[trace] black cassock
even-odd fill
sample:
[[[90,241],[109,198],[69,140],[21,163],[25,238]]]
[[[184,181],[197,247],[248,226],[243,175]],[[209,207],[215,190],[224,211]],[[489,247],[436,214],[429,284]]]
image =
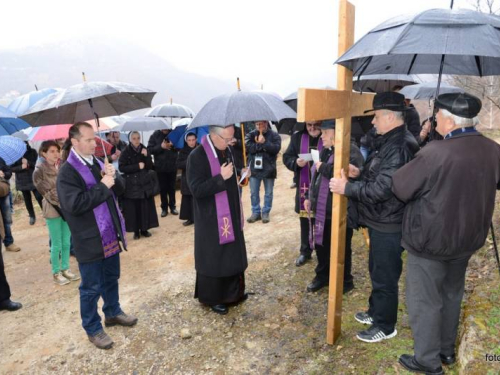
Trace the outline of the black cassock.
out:
[[[234,303],[240,300],[243,296],[245,287],[244,278],[244,272],[248,266],[244,236],[241,226],[241,211],[239,191],[236,178],[236,173],[229,179],[225,181],[220,174],[212,177],[210,166],[204,149],[201,145],[189,154],[187,165],[187,180],[189,188],[193,196],[195,245],[195,266],[197,274],[195,297],[202,303],[210,305]],[[215,194],[226,190],[228,199],[235,236],[235,241],[224,245],[219,245],[219,234],[215,200]],[[232,159],[230,150],[221,151],[216,149],[218,160],[221,165]]]

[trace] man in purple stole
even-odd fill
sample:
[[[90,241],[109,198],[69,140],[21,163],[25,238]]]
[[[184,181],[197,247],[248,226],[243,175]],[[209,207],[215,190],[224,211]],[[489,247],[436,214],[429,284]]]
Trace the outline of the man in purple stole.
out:
[[[315,221],[311,229],[311,244],[316,250],[318,264],[315,270],[316,275],[312,281],[307,287],[307,292],[315,292],[328,285],[330,273],[331,227],[332,194],[329,189],[329,181],[333,174],[335,131],[335,120],[322,121],[321,130],[321,138],[324,146],[320,154],[320,161],[316,162],[312,170],[313,174],[309,191],[304,204],[306,210],[314,213]],[[344,278],[344,293],[348,292],[354,288],[353,277],[351,273],[351,263],[352,253],[351,242],[353,234],[353,229],[357,229],[357,223],[354,206],[348,204],[348,219],[346,236]],[[363,162],[363,156],[355,144],[351,144],[350,153],[350,163],[361,169]]]
[[[130,326],[137,324],[137,318],[123,313],[119,301],[118,281],[120,274],[120,254],[122,247],[126,248],[125,230],[123,218],[118,208],[115,193],[120,194],[124,189],[123,181],[115,177],[115,168],[110,164],[104,165],[93,156],[96,145],[92,126],[87,123],[77,123],[70,128],[69,135],[72,147],[67,160],[60,169],[57,182],[57,189],[63,216],[69,225],[81,276],[80,293],[80,305],[82,325],[92,343],[100,349],[109,349],[113,344],[112,339],[104,332],[97,309],[98,301],[101,296],[104,300],[103,311],[105,315],[105,326],[119,325]]]
[[[288,169],[294,172],[294,181],[297,181],[295,200],[295,212],[299,214],[301,234],[300,253],[295,263],[299,267],[305,264],[311,257],[312,250],[309,243],[309,216],[304,207],[304,203],[309,188],[311,176],[311,169],[313,165],[313,161],[306,161],[299,156],[302,154],[310,154],[312,148],[321,151],[323,147],[320,137],[321,131],[320,129],[321,121],[316,122],[306,122],[304,130],[294,133],[291,137],[289,145],[283,156],[283,162]]]
[[[228,144],[234,139],[234,125],[224,127],[210,126],[209,134],[201,139],[200,146],[190,153],[187,163],[187,182],[193,197],[195,245],[194,254],[195,258],[196,278],[195,297],[202,303],[211,307],[213,311],[219,314],[228,314],[228,305],[237,303],[246,299],[244,272],[248,266],[243,227],[243,215],[232,150]]]

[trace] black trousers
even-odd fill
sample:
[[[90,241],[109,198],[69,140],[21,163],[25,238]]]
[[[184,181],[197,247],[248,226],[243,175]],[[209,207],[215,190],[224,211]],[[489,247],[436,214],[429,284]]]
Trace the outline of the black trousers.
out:
[[[42,196],[36,189],[31,191],[29,190],[23,190],[22,192],[26,208],[28,212],[30,217],[35,217],[34,207],[33,206],[31,192],[32,192],[40,207],[43,209],[42,204],[43,197]]]
[[[176,208],[175,188],[177,171],[172,172],[157,172],[160,188],[161,206],[162,210],[166,210],[168,208],[172,209]]]
[[[369,228],[370,245],[369,262],[369,271],[372,284],[372,291],[369,300],[369,308],[368,313],[373,319],[374,325],[382,330],[385,334],[389,334],[393,332],[397,321],[398,299],[398,284],[402,269],[402,261],[401,257],[403,250],[401,246],[401,240],[402,236],[401,232],[393,233],[385,233]]]
[[[4,265],[2,253],[2,241],[0,241],[0,302],[10,299],[11,295],[9,284],[8,284],[4,270]]]
[[[330,271],[331,238],[331,220],[325,220],[325,226],[322,246],[316,244],[316,251],[318,263],[315,269],[317,279],[327,282],[329,281]],[[351,247],[353,233],[353,229],[347,227],[346,234],[345,254],[344,275],[344,283],[353,281],[352,270],[352,245]]]
[[[309,222],[308,218],[300,217],[301,242],[300,249],[300,254],[310,257],[312,253],[312,250],[309,243],[309,231],[310,229]],[[312,219],[312,225],[314,225],[314,219]]]
[[[408,308],[409,322],[413,333],[415,357],[420,364],[432,368],[438,368],[441,364],[439,353],[448,356],[454,354],[465,282],[465,275],[470,256],[446,261],[441,261],[426,259],[409,253],[407,259],[406,292],[406,303]]]

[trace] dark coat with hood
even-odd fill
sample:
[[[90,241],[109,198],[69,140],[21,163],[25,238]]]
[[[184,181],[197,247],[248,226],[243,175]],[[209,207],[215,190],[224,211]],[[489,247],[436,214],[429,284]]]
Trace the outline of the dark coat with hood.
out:
[[[393,177],[393,190],[395,195],[406,204],[404,213],[402,245],[410,252],[417,256],[437,260],[450,260],[469,256],[484,245],[490,226],[495,205],[496,190],[500,189],[500,145],[476,132],[459,134],[444,140],[431,142],[419,152],[415,159],[397,171]]]
[[[177,150],[172,147],[170,150],[164,149],[161,147],[162,141],[166,139],[167,134],[164,134],[162,130],[156,130],[151,136],[148,142],[148,150],[150,154],[154,156],[154,164],[156,172],[162,173],[176,172]]]
[[[20,159],[15,163],[11,167],[11,171],[15,173],[16,189],[19,191],[31,191],[36,189],[33,183],[33,174],[35,167],[37,161],[38,155],[35,149],[31,148],[27,142],[27,150],[23,156],[28,162],[28,168],[24,169],[22,167],[22,159]]]
[[[193,148],[189,147],[186,142],[183,148],[179,152],[177,162],[177,169],[180,169],[182,171],[181,182],[181,195],[192,195],[187,182],[187,175],[186,171],[187,165],[187,161],[190,154],[196,147]]]
[[[276,167],[277,156],[281,148],[281,138],[278,133],[268,129],[266,133],[262,133],[266,141],[262,144],[255,142],[255,138],[260,134],[258,130],[254,130],[246,135],[245,140],[248,156],[248,162],[251,169],[251,176],[262,179],[276,179],[277,175],[277,165]],[[254,161],[257,156],[262,156],[263,162],[263,169],[256,169]]]
[[[144,156],[141,152],[144,149],[146,149],[144,145],[140,144],[137,152],[130,143],[122,152],[119,159],[119,168],[125,180],[125,187],[124,198],[131,199],[142,199],[151,197],[153,195],[154,187],[154,182],[149,174],[153,167],[151,155]],[[141,170],[139,166],[140,161],[145,164],[144,168]]]
[[[392,190],[392,177],[396,171],[411,160],[418,151],[419,147],[413,135],[406,130],[406,126],[403,124],[384,134],[373,139],[372,147],[358,181],[346,183],[345,195],[357,202],[360,225],[372,228],[381,232],[394,233],[401,231],[404,208],[404,203],[397,199]]]

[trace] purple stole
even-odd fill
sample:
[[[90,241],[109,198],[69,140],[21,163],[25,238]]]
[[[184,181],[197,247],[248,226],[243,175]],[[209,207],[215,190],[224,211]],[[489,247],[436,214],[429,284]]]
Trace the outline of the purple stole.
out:
[[[312,226],[310,221],[310,233],[309,240],[311,248],[315,248],[314,244],[323,245],[324,227],[326,219],[326,208],[327,200],[329,192],[329,179],[321,175],[321,180],[319,188],[318,195],[316,202],[315,221],[314,226]],[[333,162],[334,154],[332,153],[327,162],[327,164],[331,164]],[[316,173],[316,169],[315,164],[312,169],[312,177]]]
[[[302,215],[300,216],[307,214],[304,207],[304,203],[306,196],[306,194],[309,189],[311,179],[310,172],[309,161],[306,166],[301,169],[299,177],[299,203],[299,210]],[[303,154],[309,153],[309,143],[310,139],[309,135],[307,131],[302,134],[300,146],[300,153]],[[321,138],[318,141],[318,151],[321,151],[323,148],[323,144]]]
[[[113,220],[106,201],[104,202],[93,209],[94,214],[100,235],[104,252],[104,258],[108,258],[120,252],[120,247],[116,230],[113,224]],[[75,155],[75,151],[72,150],[69,155],[67,161],[69,164],[73,166],[83,179],[85,181],[87,189],[90,190],[97,182],[89,167]],[[121,225],[122,233],[125,233],[125,223],[120,211],[116,209]],[[105,169],[103,163],[99,160],[95,158],[93,162],[97,161],[101,169]],[[115,205],[117,206],[116,198],[113,192],[111,191]],[[123,237],[124,246],[126,247],[126,238]]]
[[[215,194],[215,199],[219,237],[219,244],[222,245],[230,243],[235,241],[235,236],[228,198],[227,190]],[[219,175],[221,170],[220,164],[214,147],[209,139],[209,135],[203,137],[201,143],[207,156],[210,166],[212,177]],[[241,197],[240,199],[240,206],[241,204]]]

